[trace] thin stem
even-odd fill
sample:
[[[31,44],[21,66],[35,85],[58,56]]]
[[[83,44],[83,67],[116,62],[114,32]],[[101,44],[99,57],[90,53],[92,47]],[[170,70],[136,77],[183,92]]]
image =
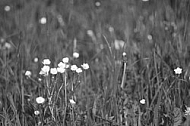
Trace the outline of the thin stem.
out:
[[[25,114],[24,116],[25,111],[24,106],[25,106],[24,99],[24,90],[23,77],[22,73],[23,69],[23,57],[21,60],[21,72],[20,76],[21,82],[20,81],[21,85],[21,92],[22,106],[22,126],[26,125],[24,123]]]
[[[126,75],[126,70],[127,64],[128,63],[124,62],[124,66],[122,79],[121,87],[123,90],[125,81]]]
[[[65,88],[65,104],[64,109],[65,107],[64,112],[63,125],[64,126],[65,126],[66,113],[67,107],[67,87],[66,89],[67,85],[67,73],[65,71],[64,82],[65,86],[64,84]]]

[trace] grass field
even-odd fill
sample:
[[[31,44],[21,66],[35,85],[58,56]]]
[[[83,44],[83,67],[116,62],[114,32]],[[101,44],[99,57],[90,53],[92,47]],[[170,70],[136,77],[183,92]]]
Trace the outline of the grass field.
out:
[[[190,126],[190,36],[189,22],[190,2],[186,0],[72,0],[1,0],[0,3],[0,109],[0,125],[5,126]]]

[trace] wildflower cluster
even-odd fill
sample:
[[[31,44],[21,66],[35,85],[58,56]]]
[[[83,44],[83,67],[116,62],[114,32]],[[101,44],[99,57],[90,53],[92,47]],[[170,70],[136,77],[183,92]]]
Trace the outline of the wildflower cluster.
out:
[[[78,65],[70,65],[69,63],[69,59],[70,58],[66,57],[64,58],[63,58],[61,62],[58,63],[58,67],[56,68],[50,68],[51,61],[48,59],[44,59],[42,63],[43,63],[44,66],[42,67],[40,73],[38,74],[46,76],[50,73],[50,74],[55,75],[58,73],[63,73],[67,70],[66,69],[70,68],[71,71],[78,73],[78,74],[82,72],[82,69],[86,70],[89,69],[89,65],[87,63],[83,63],[81,66],[82,68],[76,66]]]

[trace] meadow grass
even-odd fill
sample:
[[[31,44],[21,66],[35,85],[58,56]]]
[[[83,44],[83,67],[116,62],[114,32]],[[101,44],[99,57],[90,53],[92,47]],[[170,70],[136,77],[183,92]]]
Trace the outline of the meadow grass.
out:
[[[5,126],[115,126],[189,126],[190,107],[189,64],[190,59],[189,46],[189,12],[189,1],[185,0],[181,1],[177,0],[171,1],[167,0],[153,1],[122,0],[118,1],[110,0],[101,1],[63,0],[49,1],[21,0],[17,1],[9,0],[10,1],[2,0],[0,6],[0,77],[0,125]]]

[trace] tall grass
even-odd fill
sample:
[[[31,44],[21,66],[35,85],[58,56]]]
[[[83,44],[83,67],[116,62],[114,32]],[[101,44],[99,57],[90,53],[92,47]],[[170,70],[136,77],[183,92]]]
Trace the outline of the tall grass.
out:
[[[98,1],[64,0],[48,1],[26,1],[22,0],[16,1],[0,1],[0,26],[0,90],[0,121],[1,125],[6,126],[16,125],[17,126],[91,126],[152,126],[188,126],[189,124],[189,62],[189,19],[189,0],[183,0],[181,1],[177,0],[172,1],[166,0],[157,1],[151,0],[147,2],[141,1],[124,0],[116,1],[112,0]],[[64,71],[54,74],[49,70],[44,73],[45,68],[57,68],[64,57],[70,58],[68,62],[64,63]],[[49,59],[52,63],[44,65],[44,59]],[[84,63],[89,64],[89,69],[82,68]],[[73,65],[83,69],[73,70]],[[40,21],[43,17],[47,20],[44,22]],[[11,8],[7,10],[3,8],[7,6]],[[72,53],[79,54],[78,57]]]

